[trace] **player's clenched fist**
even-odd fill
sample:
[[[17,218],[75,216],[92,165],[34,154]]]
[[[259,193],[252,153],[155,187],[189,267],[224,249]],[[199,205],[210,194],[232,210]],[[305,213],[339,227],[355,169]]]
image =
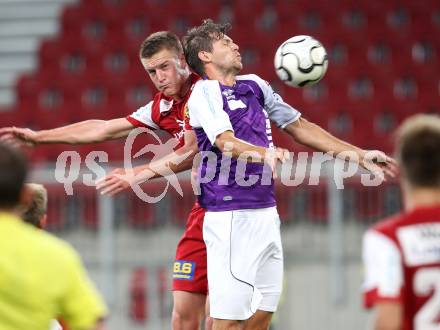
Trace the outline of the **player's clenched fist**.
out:
[[[132,180],[134,176],[130,176],[123,168],[119,168],[114,170],[103,178],[96,181],[96,189],[100,191],[102,195],[103,194],[107,194],[112,196],[120,192],[129,188]]]
[[[278,177],[277,176],[276,171],[276,166],[278,162],[285,163],[289,158],[289,151],[286,149],[278,147],[274,147],[276,148],[270,148],[266,149],[265,159],[265,163],[267,163],[270,167],[273,173],[274,178]]]
[[[6,143],[15,145],[19,145],[34,146],[37,142],[37,133],[31,129],[25,128],[10,127],[0,128],[0,140]]]

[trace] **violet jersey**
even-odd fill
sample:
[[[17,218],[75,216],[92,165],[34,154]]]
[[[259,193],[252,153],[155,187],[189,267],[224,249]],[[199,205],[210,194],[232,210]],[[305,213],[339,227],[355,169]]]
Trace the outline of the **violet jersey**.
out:
[[[368,230],[364,237],[363,248],[363,256],[365,268],[364,301],[367,308],[373,307],[377,302],[388,301],[401,303],[403,308],[403,330],[429,330],[440,329],[440,205],[436,207],[419,208],[407,213],[401,214],[379,223]]]
[[[176,138],[179,142],[178,147],[184,146],[185,109],[192,89],[196,81],[200,79],[197,75],[193,74],[190,77],[192,84],[190,89],[183,99],[177,101],[165,95],[161,92],[155,94],[154,99],[125,118],[135,127],[145,127],[154,130],[164,130]]]
[[[270,122],[269,118],[282,128],[299,119],[301,114],[296,110],[284,102],[280,96],[274,92],[267,82],[255,75],[237,76],[235,86],[224,86],[216,80],[201,80],[196,83],[188,103],[189,117],[189,125],[195,130],[202,159],[199,169],[200,190],[199,199],[200,205],[210,211],[227,211],[241,209],[255,209],[275,206],[275,201],[271,169],[259,163],[249,163],[231,158],[227,154],[223,154],[215,145],[216,137],[221,133],[229,130],[234,132],[235,137],[255,145],[268,148],[273,146]]]

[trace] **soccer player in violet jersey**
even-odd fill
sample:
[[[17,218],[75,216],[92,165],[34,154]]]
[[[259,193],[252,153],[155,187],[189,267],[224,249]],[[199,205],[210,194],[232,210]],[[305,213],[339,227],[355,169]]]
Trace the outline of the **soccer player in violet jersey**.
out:
[[[189,124],[195,131],[202,160],[199,170],[200,189],[199,204],[206,209],[203,230],[203,235],[207,248],[209,286],[211,315],[214,319],[214,329],[247,329],[258,330],[268,329],[272,315],[277,307],[281,291],[283,271],[283,256],[279,229],[280,223],[276,208],[272,179],[263,163],[269,158],[273,167],[273,148],[268,114],[276,113],[277,122],[295,141],[318,150],[337,155],[343,151],[350,151],[357,155],[362,164],[375,160],[386,174],[393,176],[396,170],[394,161],[379,151],[366,151],[338,139],[316,125],[301,117],[299,112],[284,102],[267,83],[256,75],[237,76],[242,67],[238,46],[225,33],[229,25],[216,24],[210,20],[205,20],[201,25],[190,30],[185,37],[184,44],[186,60],[195,72],[206,79],[197,81],[188,102]],[[225,172],[222,165],[229,163],[231,168]]]
[[[406,120],[398,130],[397,143],[397,160],[401,169],[401,186],[403,191],[404,209],[401,213],[379,222],[370,228],[364,236],[363,255],[365,268],[364,299],[367,308],[375,307],[374,321],[371,329],[404,330],[431,330],[440,329],[440,117],[431,115],[416,115]]]

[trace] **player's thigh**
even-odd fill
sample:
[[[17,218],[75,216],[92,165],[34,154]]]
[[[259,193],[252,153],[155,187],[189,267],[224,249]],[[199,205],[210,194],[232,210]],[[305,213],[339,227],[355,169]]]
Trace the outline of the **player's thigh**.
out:
[[[204,221],[204,237],[207,249],[208,278],[210,301],[210,316],[216,319],[227,320],[244,320],[249,318],[252,314],[248,304],[252,297],[254,292],[253,281],[255,277],[256,267],[255,265],[251,271],[248,266],[252,257],[248,255],[245,261],[241,255],[232,251],[232,241],[233,235],[231,231],[233,222],[233,212],[230,211],[226,212],[207,212]],[[233,267],[236,262],[239,267]],[[239,251],[244,254],[247,251]]]
[[[268,330],[270,325],[273,314],[272,312],[262,311],[263,310],[258,310],[253,316],[244,323],[244,330]]]
[[[175,260],[173,268],[173,291],[183,291],[202,294],[206,295],[208,290],[207,277],[207,266],[206,247],[203,238],[203,223],[205,210],[194,207],[188,218],[187,225],[184,233],[177,247]]]
[[[218,319],[214,319],[213,322],[213,326],[212,330],[243,330],[244,328],[244,323],[241,321],[237,321]]]
[[[206,295],[197,293],[182,291],[173,291],[173,301],[174,299],[173,313],[174,313],[182,317],[189,317],[191,316],[198,317],[205,314]]]
[[[267,232],[276,232],[277,222],[275,208],[250,210],[223,212],[206,212],[204,227],[204,237],[208,252],[208,276],[211,310],[210,317],[229,320],[247,320],[259,307],[263,297],[256,285],[257,274],[261,264],[272,254],[273,238]]]
[[[213,328],[213,318],[210,317],[210,307],[209,294],[206,298],[205,311],[205,330],[212,330]]]
[[[258,309],[261,311],[272,312],[276,312],[282,291],[283,279],[283,252],[281,242],[281,236],[279,230],[279,219],[277,225],[273,230],[271,234],[273,239],[270,249],[268,249],[266,257],[262,260],[257,273],[255,281],[255,286],[261,293],[263,297]]]

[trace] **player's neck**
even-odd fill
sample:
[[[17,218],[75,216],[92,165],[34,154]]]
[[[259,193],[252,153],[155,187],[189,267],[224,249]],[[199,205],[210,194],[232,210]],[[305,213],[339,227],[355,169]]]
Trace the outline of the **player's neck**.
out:
[[[404,189],[405,207],[406,211],[410,211],[422,207],[428,207],[438,205],[440,205],[440,188],[417,188],[405,187]]]
[[[181,88],[179,92],[180,93],[172,96],[174,97],[172,97],[175,101],[179,101],[185,98],[191,86],[192,82],[190,75],[188,75],[187,79],[186,79]]]
[[[207,67],[206,70],[206,74],[208,78],[213,80],[217,80],[223,85],[228,86],[232,86],[235,84],[236,80],[236,73],[231,71],[224,71],[214,67]]]
[[[18,208],[18,207],[14,208],[0,208],[0,214],[8,214],[16,217],[20,217],[21,214]]]

